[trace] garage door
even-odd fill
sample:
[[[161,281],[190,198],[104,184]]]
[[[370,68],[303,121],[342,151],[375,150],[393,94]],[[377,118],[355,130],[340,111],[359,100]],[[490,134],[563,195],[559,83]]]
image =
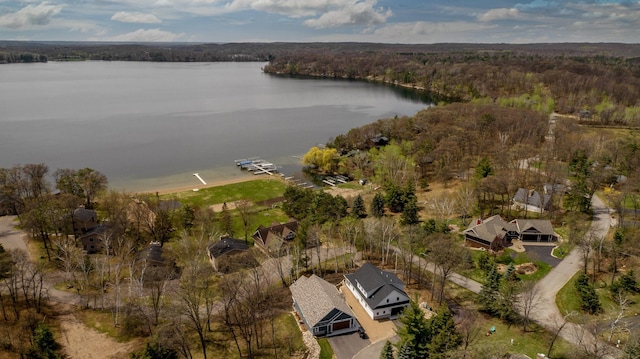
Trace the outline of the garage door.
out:
[[[336,331],[349,328],[350,326],[350,320],[345,320],[347,321],[335,322],[333,324],[332,328],[333,330],[331,331]]]

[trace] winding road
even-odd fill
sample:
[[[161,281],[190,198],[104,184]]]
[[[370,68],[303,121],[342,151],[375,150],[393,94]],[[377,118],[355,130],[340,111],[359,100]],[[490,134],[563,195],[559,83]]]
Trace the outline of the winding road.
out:
[[[531,319],[553,333],[557,332],[565,321],[556,304],[556,297],[560,289],[579,271],[584,267],[580,249],[576,247],[555,267],[543,278],[537,284],[537,289],[540,294],[535,308],[531,314]],[[588,326],[567,322],[561,330],[559,336],[581,349],[590,352],[598,352],[602,358],[614,358],[620,354],[618,350],[607,344],[595,339]],[[600,238],[606,236],[611,225],[611,211],[600,198],[594,195],[592,199],[593,219],[589,231],[593,234],[593,238]],[[465,277],[457,273],[452,273],[448,280],[475,293],[479,293],[482,287],[481,283]],[[420,262],[426,270],[434,272],[434,264],[416,256],[413,256],[413,263],[417,266]]]

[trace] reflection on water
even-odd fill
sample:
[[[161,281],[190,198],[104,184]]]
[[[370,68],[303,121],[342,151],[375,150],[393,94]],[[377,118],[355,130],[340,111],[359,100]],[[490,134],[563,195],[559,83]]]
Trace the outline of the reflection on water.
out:
[[[427,106],[413,91],[357,81],[315,80],[304,81],[266,75],[259,71],[263,63],[173,63],[95,62],[61,63],[51,62],[44,64],[16,64],[0,66],[2,113],[0,117],[0,167],[29,163],[46,163],[51,169],[92,167],[106,174],[114,188],[134,191],[149,188],[165,188],[199,183],[192,175],[196,171],[210,182],[243,176],[232,163],[234,159],[259,156],[281,166],[286,173],[300,167],[300,161],[292,156],[301,156],[313,145],[323,143],[352,128],[386,117],[412,115]]]

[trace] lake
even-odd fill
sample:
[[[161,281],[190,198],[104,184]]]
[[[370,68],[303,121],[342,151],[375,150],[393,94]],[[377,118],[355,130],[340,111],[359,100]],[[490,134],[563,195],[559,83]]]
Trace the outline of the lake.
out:
[[[93,168],[106,174],[112,188],[134,191],[196,185],[200,182],[191,174],[198,172],[207,181],[223,180],[245,175],[232,163],[236,159],[257,156],[281,166],[285,172],[299,170],[301,157],[312,146],[323,143],[353,128],[387,117],[411,115],[428,106],[427,102],[401,89],[357,81],[289,78],[262,74],[263,63],[172,63],[87,61],[0,65],[0,167],[39,162],[47,164],[52,172],[59,168]]]

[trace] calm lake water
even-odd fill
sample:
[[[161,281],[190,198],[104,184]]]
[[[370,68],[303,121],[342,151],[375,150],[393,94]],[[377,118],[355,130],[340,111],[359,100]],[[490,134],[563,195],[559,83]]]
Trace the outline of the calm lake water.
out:
[[[50,169],[91,167],[106,174],[112,188],[134,191],[200,184],[192,173],[197,172],[207,181],[223,180],[245,175],[232,163],[234,159],[258,156],[282,166],[285,172],[298,170],[301,162],[293,156],[302,156],[311,146],[322,143],[350,129],[385,117],[412,115],[429,105],[424,100],[413,98],[399,89],[362,82],[274,77],[261,72],[261,63],[51,62],[44,64],[16,64],[0,66],[0,167],[29,163],[46,163]]]

